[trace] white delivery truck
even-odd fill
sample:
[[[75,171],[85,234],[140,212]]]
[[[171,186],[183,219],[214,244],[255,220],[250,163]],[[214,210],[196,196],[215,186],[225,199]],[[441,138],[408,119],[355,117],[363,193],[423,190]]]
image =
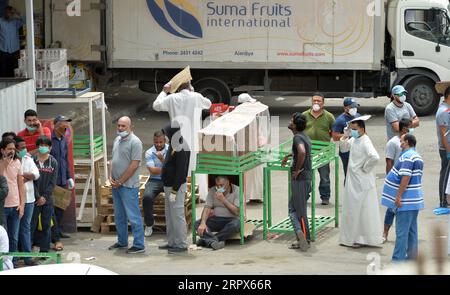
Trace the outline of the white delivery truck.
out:
[[[66,5],[72,1],[45,0],[52,5],[46,5],[46,45],[57,42],[64,48],[68,48],[71,60],[89,62],[96,65],[98,73],[110,77],[110,81],[139,80],[141,89],[152,92],[160,92],[163,84],[176,72],[188,65],[193,69],[194,87],[214,101],[228,102],[233,94],[244,88],[266,95],[309,95],[317,90],[329,97],[374,97],[388,95],[393,84],[402,84],[409,92],[408,99],[419,115],[431,114],[437,108],[440,98],[434,89],[435,81],[450,80],[450,25],[449,0],[224,0],[81,0],[81,16],[67,16]]]

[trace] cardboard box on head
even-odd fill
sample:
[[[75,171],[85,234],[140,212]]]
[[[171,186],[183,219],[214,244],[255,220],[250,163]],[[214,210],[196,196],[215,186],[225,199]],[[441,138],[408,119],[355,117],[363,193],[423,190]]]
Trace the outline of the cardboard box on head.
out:
[[[170,93],[175,93],[181,85],[189,82],[193,79],[192,78],[190,70],[190,66],[188,66],[176,75],[170,80],[171,90],[170,88]]]
[[[441,81],[436,83],[435,88],[438,94],[439,94],[443,95],[445,91],[449,86],[450,88],[450,81]]]

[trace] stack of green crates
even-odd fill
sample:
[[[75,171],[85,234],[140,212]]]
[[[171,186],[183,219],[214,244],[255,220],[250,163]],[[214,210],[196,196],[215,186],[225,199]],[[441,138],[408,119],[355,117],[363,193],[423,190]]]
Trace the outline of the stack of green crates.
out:
[[[88,135],[76,135],[75,134],[73,143],[74,147],[74,158],[89,158],[91,157],[90,152],[90,136]],[[94,136],[94,157],[96,157],[102,154],[103,152],[103,136]]]

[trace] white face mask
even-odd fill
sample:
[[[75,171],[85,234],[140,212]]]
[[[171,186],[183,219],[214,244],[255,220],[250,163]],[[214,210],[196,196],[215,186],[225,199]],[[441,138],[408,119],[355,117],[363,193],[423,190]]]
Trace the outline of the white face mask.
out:
[[[117,135],[121,137],[122,138],[123,138],[127,137],[130,133],[127,131],[125,131],[121,132],[117,131]]]
[[[353,117],[357,114],[357,108],[353,108],[349,109],[348,113]]]
[[[406,101],[406,97],[407,96],[403,95],[399,97],[399,101],[402,103],[404,103]]]
[[[314,112],[317,112],[321,110],[321,108],[319,104],[314,104],[312,108]]]

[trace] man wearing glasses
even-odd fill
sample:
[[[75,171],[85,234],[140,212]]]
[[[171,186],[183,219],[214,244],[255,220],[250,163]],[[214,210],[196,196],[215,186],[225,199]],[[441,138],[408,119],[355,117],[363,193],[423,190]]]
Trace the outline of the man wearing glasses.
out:
[[[400,85],[395,85],[391,92],[391,103],[386,106],[385,112],[385,116],[387,131],[387,141],[399,134],[399,123],[401,119],[406,118],[412,120],[411,128],[415,128],[419,126],[420,122],[413,108],[406,100],[407,92],[404,87]]]

